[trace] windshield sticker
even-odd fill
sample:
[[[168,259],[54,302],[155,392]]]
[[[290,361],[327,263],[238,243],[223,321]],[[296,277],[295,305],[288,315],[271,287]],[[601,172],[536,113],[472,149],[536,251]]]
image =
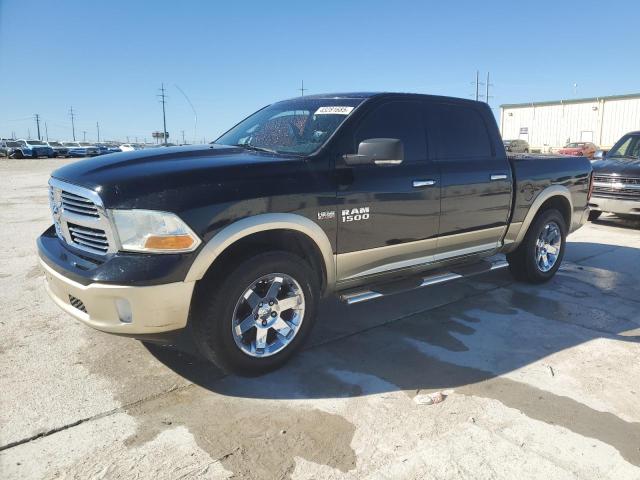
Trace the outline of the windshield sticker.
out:
[[[318,109],[315,113],[315,115],[326,114],[331,114],[346,115],[350,114],[354,107],[350,106],[323,106]]]

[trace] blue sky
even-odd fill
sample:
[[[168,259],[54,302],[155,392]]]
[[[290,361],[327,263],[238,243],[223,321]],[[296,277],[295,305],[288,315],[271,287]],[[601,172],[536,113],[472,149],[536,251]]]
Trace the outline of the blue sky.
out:
[[[638,60],[640,4],[637,0],[598,2],[572,1],[369,1],[172,1],[62,1],[0,0],[0,136],[35,134],[35,112],[47,123],[50,139],[70,139],[69,106],[77,112],[76,132],[87,131],[87,140],[96,140],[96,122],[100,122],[102,138],[150,140],[152,130],[162,130],[161,107],[155,96],[162,81],[168,89],[167,128],[175,141],[183,129],[188,141],[194,137],[194,115],[176,85],[188,95],[198,114],[197,138],[211,140],[252,111],[275,100],[295,96],[303,78],[309,94],[342,91],[405,91],[471,97],[475,70],[492,73],[491,106],[509,103],[640,92],[640,64]],[[572,83],[578,83],[576,96]]]

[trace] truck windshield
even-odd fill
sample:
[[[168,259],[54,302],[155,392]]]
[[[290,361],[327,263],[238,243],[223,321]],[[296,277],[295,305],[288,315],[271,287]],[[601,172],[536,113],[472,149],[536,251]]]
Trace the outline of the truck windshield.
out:
[[[241,146],[249,149],[305,155],[311,154],[320,148],[331,136],[350,114],[364,99],[358,99],[336,98],[332,99],[316,98],[301,98],[276,103],[262,109],[244,120],[216,140],[214,144]]]
[[[629,135],[622,138],[612,149],[607,156],[609,158],[624,158],[637,160],[640,156],[640,135]]]

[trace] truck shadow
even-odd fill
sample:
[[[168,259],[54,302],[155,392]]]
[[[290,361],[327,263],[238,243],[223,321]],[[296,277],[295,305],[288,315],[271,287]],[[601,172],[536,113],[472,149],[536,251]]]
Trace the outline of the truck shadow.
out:
[[[629,218],[624,218],[611,214],[607,215],[603,215],[598,219],[592,222],[592,223],[609,227],[615,227],[629,229],[640,229],[640,215],[637,219]]]
[[[181,344],[180,349],[151,346],[146,347],[156,358],[177,373],[205,389],[229,396],[270,399],[341,398],[393,391],[415,392],[458,388],[481,383],[528,367],[540,369],[540,360],[576,347],[580,348],[596,338],[640,344],[640,300],[637,296],[637,273],[640,269],[640,249],[619,247],[608,255],[610,266],[602,267],[602,256],[565,264],[553,280],[546,284],[536,286],[514,283],[507,271],[494,272],[456,283],[432,287],[348,307],[331,298],[324,301],[309,347],[280,370],[257,378],[226,376],[194,355],[191,344]],[[602,245],[580,243],[581,248],[585,253]],[[547,374],[554,375],[552,367]]]

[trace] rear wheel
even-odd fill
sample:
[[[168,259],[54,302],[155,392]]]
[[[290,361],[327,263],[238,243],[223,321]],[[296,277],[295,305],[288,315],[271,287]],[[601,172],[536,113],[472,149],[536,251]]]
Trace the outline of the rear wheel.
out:
[[[510,271],[516,279],[533,283],[541,283],[547,281],[553,277],[559,268],[564,255],[567,231],[566,223],[560,212],[554,209],[550,209],[542,212],[537,216],[527,232],[522,242],[516,250],[507,255]]]
[[[594,221],[598,219],[602,214],[602,211],[598,211],[594,210],[589,212],[588,220],[590,221]]]
[[[18,150],[14,152],[13,157],[17,159],[23,159],[24,157],[22,151]]]
[[[205,277],[196,290],[191,318],[195,341],[202,355],[225,371],[248,375],[256,375],[280,367],[300,348],[309,334],[315,321],[318,300],[320,291],[318,278],[305,261],[295,255],[285,252],[268,252],[251,257],[232,269]]]

